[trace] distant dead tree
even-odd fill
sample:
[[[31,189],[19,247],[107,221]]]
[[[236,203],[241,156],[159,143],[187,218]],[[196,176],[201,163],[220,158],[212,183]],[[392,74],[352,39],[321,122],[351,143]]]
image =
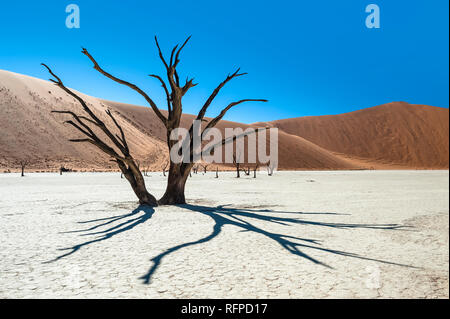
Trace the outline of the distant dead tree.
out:
[[[26,176],[24,175],[24,171],[26,167],[30,163],[29,160],[20,160],[18,161],[18,165],[20,165],[21,169],[21,177],[22,177]]]
[[[259,167],[259,163],[256,163],[253,169],[254,176],[252,177],[256,178],[256,173]]]
[[[61,176],[63,172],[70,172],[73,170],[63,167],[65,166],[61,165],[59,171]]]
[[[273,174],[274,169],[275,169],[274,165],[269,163],[269,165],[265,168],[267,168],[268,176],[272,176]]]
[[[73,119],[65,122],[74,127],[87,138],[72,138],[71,142],[86,142],[94,145],[113,158],[132,187],[141,204],[146,204],[154,206],[159,205],[185,204],[185,186],[187,178],[194,164],[194,149],[190,147],[190,161],[186,163],[176,163],[170,160],[169,173],[166,190],[161,199],[157,201],[147,190],[144,179],[135,160],[130,153],[124,132],[114,117],[111,111],[107,110],[107,114],[114,123],[116,129],[121,133],[115,135],[92,111],[83,99],[65,86],[61,80],[47,65],[43,64],[55,79],[50,80],[74,98],[82,105],[83,109],[88,116],[79,115],[67,110],[53,112],[71,115]],[[179,142],[170,139],[172,131],[180,127],[182,112],[182,98],[192,87],[196,86],[192,79],[187,78],[184,84],[181,84],[177,68],[181,51],[189,40],[189,36],[181,46],[177,45],[172,49],[169,61],[164,57],[156,37],[155,41],[160,58],[165,68],[169,87],[161,76],[153,74],[149,75],[158,80],[165,92],[168,112],[167,117],[163,115],[154,101],[142,90],[138,86],[114,76],[103,69],[89,52],[83,48],[82,53],[88,57],[93,64],[94,69],[106,77],[122,85],[127,86],[143,96],[166,129],[167,143],[169,153]],[[209,107],[222,88],[233,79],[244,75],[247,73],[239,73],[239,68],[233,73],[228,75],[214,90],[199,111],[196,120],[204,121],[205,115]],[[242,103],[251,101],[268,102],[263,99],[243,99],[229,104],[214,118],[209,121],[202,129],[199,134],[203,135],[205,131],[216,126],[219,122],[232,107]],[[95,125],[103,132],[118,151],[109,145],[96,134],[89,125]],[[185,141],[192,146],[194,137],[192,124]]]
[[[166,176],[166,170],[169,165],[169,161],[168,160],[163,168],[163,176]]]
[[[250,168],[249,166],[245,167],[243,167],[244,163],[244,150],[242,149],[236,149],[236,151],[233,155],[233,163],[236,169],[237,178],[240,178],[240,173],[241,171],[247,176],[251,175],[250,174]]]
[[[148,168],[149,167],[145,166],[143,168],[143,174],[144,176],[148,176]]]
[[[208,164],[200,164],[200,165],[203,169],[205,175],[207,171],[207,167],[210,165]]]
[[[236,171],[236,178],[240,178],[240,172],[241,168],[240,167],[240,163],[239,159],[237,159],[235,154],[233,154],[233,164],[235,165]]]
[[[148,172],[150,169],[151,162],[149,161],[145,162],[144,162],[143,166],[143,170],[144,176],[148,176]]]
[[[150,168],[151,164],[156,162],[158,158],[158,156],[156,152],[153,152],[149,154],[143,162],[143,170],[144,176],[149,176],[148,173],[150,170]]]

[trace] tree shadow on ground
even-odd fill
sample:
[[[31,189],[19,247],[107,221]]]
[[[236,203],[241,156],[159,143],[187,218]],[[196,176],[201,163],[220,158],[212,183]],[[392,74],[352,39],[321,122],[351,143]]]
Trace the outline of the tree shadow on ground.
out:
[[[384,260],[367,257],[349,252],[322,247],[321,240],[297,237],[265,230],[254,225],[250,221],[273,223],[285,226],[296,225],[305,225],[343,229],[369,229],[402,230],[408,227],[396,224],[362,224],[336,223],[307,220],[299,217],[307,215],[349,215],[326,212],[290,212],[251,208],[233,208],[228,205],[222,205],[215,207],[185,204],[176,206],[185,209],[208,216],[213,220],[214,224],[210,234],[200,239],[171,247],[151,259],[153,264],[145,275],[139,278],[146,284],[150,283],[153,275],[165,257],[181,249],[210,241],[220,234],[224,226],[231,225],[240,228],[242,232],[251,232],[259,234],[278,243],[282,248],[293,254],[316,264],[332,269],[332,267],[305,253],[302,249],[311,249],[337,255],[399,266],[417,268],[412,266]],[[71,255],[86,246],[106,240],[121,233],[131,230],[137,226],[144,223],[150,219],[155,211],[152,207],[141,205],[130,213],[121,215],[79,222],[81,224],[95,224],[88,228],[64,233],[78,233],[82,236],[99,236],[96,238],[71,247],[60,249],[67,252],[46,263],[54,262]],[[296,216],[290,217],[273,216],[278,214],[283,215]]]
[[[155,211],[152,207],[145,205],[140,205],[130,213],[121,215],[87,221],[79,222],[81,224],[87,224],[99,222],[100,223],[86,229],[64,232],[65,233],[84,233],[80,236],[92,236],[97,235],[99,237],[71,247],[60,249],[58,250],[64,251],[68,250],[68,252],[61,255],[50,261],[44,263],[51,263],[73,254],[83,247],[106,240],[123,232],[128,231],[139,225],[144,223],[151,218]],[[105,230],[96,230],[112,224],[116,222],[121,222]],[[143,212],[143,214],[139,213]]]
[[[323,247],[319,240],[292,236],[268,231],[256,226],[243,219],[244,218],[252,220],[278,224],[287,226],[297,224],[344,229],[374,229],[397,230],[404,229],[408,226],[403,226],[396,224],[361,224],[333,223],[313,221],[298,218],[274,216],[262,214],[266,213],[292,214],[301,215],[345,215],[334,213],[315,213],[293,212],[286,212],[262,209],[231,208],[230,205],[221,205],[216,207],[212,207],[186,204],[177,206],[179,207],[203,214],[209,217],[215,222],[211,233],[205,237],[198,240],[181,244],[170,248],[159,254],[151,259],[153,264],[145,275],[139,278],[146,284],[149,284],[153,275],[165,257],[183,248],[200,244],[207,242],[218,236],[225,225],[231,225],[240,228],[242,232],[253,232],[264,236],[277,242],[283,248],[295,255],[308,260],[315,264],[330,268],[332,267],[312,257],[301,250],[303,248],[307,248],[342,256],[406,267],[416,268],[416,267],[379,259],[371,258],[352,253],[339,250],[335,250]]]

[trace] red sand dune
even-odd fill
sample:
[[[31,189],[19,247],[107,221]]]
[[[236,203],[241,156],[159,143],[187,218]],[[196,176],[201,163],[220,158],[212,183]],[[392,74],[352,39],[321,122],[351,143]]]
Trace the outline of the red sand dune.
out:
[[[222,121],[218,124],[219,129],[241,127],[273,126],[279,128],[279,168],[284,169],[388,169],[403,168],[448,169],[449,137],[448,109],[397,102],[340,115],[296,118],[249,125],[234,122]],[[37,170],[55,170],[61,165],[71,168],[86,170],[102,170],[117,169],[106,156],[91,145],[68,143],[67,139],[81,136],[71,126],[62,124],[68,117],[63,115],[49,113],[53,109],[70,109],[81,112],[80,106],[73,99],[49,82],[10,72],[0,70],[0,123],[2,130],[0,137],[0,169],[3,171],[8,169],[17,170],[17,160],[26,159],[31,161],[30,168]],[[107,101],[83,95],[98,115],[109,123],[105,112],[106,107],[114,110],[119,123],[123,126],[133,154],[152,169],[161,169],[167,158],[165,142],[166,137],[163,126],[149,108]],[[194,115],[183,115],[182,126],[189,127]],[[154,159],[150,161],[150,153]]]
[[[302,137],[332,152],[343,154],[347,157],[359,158],[381,164],[388,165],[396,165],[414,168],[449,168],[449,109],[422,105],[415,105],[402,102],[394,102],[345,114],[324,116],[318,116],[288,119],[275,121],[264,124],[276,127],[289,134]]]
[[[81,170],[100,170],[117,169],[116,165],[106,156],[93,145],[67,142],[71,138],[83,137],[72,126],[62,123],[72,117],[65,115],[51,113],[51,110],[65,110],[70,109],[80,114],[83,112],[78,102],[50,82],[10,72],[0,70],[0,126],[2,130],[0,137],[0,171],[11,170],[17,170],[19,160],[30,160],[29,168],[33,170],[57,170],[62,165],[69,168]],[[165,145],[158,140],[140,131],[118,116],[118,121],[122,125],[129,142],[130,148],[137,158],[145,158],[149,153],[164,149]],[[81,94],[97,115],[113,128],[112,122],[105,113],[106,106],[98,99]]]

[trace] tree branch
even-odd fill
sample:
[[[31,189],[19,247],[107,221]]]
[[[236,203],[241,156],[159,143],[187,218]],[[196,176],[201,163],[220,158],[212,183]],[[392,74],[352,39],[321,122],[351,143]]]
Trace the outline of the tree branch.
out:
[[[165,66],[168,71],[169,69],[169,67],[166,61],[165,60],[160,47],[157,39],[157,36],[153,37],[155,38],[155,42],[159,52],[159,56]]]
[[[56,80],[51,79],[55,84],[77,100],[82,106],[85,112],[91,117],[90,121],[95,123],[109,138],[119,149],[125,157],[129,156],[128,148],[117,139],[109,130],[106,126],[90,109],[82,98],[73,92],[65,86],[60,78],[54,74],[52,70],[46,64],[42,64]],[[78,115],[71,111],[52,111],[53,113],[57,113],[68,114],[72,115],[77,123],[71,120],[64,122],[73,126],[82,133],[92,139],[91,143],[95,145],[103,151],[109,155],[115,158],[122,158],[114,149],[110,147],[97,136],[89,126],[84,123]]]
[[[213,119],[208,123],[203,131],[204,132],[205,130],[213,127],[222,119],[229,109],[233,108],[232,107],[245,102],[255,101],[256,102],[268,102],[268,100],[262,99],[244,99],[239,101],[231,103],[225,108],[221,111],[219,115]]]
[[[108,108],[106,111],[107,115],[109,115],[112,120],[118,129],[119,129],[121,136],[119,139],[120,139],[125,149],[127,154],[129,154],[129,149],[124,132],[122,128],[118,123],[115,118],[112,114],[110,110]]]
[[[167,101],[169,115],[171,112],[171,97],[167,87],[163,79],[159,76],[154,74],[150,74],[149,76],[157,79],[160,81],[163,88],[165,92]]]
[[[165,126],[167,126],[167,120],[162,114],[155,103],[145,92],[135,85],[126,81],[120,79],[103,70],[89,52],[84,48],[83,47],[82,53],[86,55],[93,63],[94,65],[94,69],[96,70],[105,76],[120,84],[127,86],[134,90],[144,97],[151,107],[160,120],[162,121]]]
[[[190,39],[191,37],[190,35],[185,41],[181,47],[179,49],[176,54],[175,59],[173,66],[175,69],[176,67],[180,61],[179,58],[180,53]]]
[[[241,70],[240,69],[239,67],[233,74],[227,76],[225,80],[219,84],[217,88],[214,90],[205,103],[199,112],[197,117],[197,121],[203,119],[205,115],[208,108],[217,95],[220,91],[225,85],[226,84],[234,78],[248,74],[246,73],[237,73]]]
[[[190,79],[189,81],[187,77],[185,85],[182,88],[182,95],[185,95],[190,88],[196,86],[197,84],[198,83],[193,83],[194,79]]]
[[[170,67],[172,67],[173,63],[173,60],[174,54],[178,46],[178,43],[173,49],[171,53],[170,61],[169,66]]]

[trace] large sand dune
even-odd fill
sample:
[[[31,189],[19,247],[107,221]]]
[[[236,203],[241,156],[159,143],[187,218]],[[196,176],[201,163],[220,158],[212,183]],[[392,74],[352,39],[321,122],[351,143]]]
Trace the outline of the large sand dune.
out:
[[[448,109],[402,103],[392,103],[341,115],[296,118],[263,123],[256,123],[250,126],[271,126],[279,128],[279,169],[311,169],[324,170],[347,169],[374,169],[423,168],[427,169],[448,168],[449,138]],[[91,145],[69,143],[67,139],[81,136],[73,127],[62,123],[69,118],[63,115],[50,113],[53,109],[82,111],[76,101],[49,82],[27,76],[0,70],[0,123],[2,130],[0,137],[0,170],[17,169],[20,158],[30,160],[32,170],[54,170],[64,165],[70,168],[85,170],[97,169],[102,170],[116,169],[115,165],[103,154]],[[149,108],[102,100],[81,94],[101,118],[111,124],[104,111],[109,108],[114,111],[125,131],[133,154],[142,161],[149,160],[152,154],[153,160],[145,165],[153,169],[161,169],[167,155],[165,151],[165,132],[163,126]],[[226,121],[221,121],[218,126],[222,131],[226,127],[234,128],[239,127],[246,128],[250,125]],[[182,126],[188,127],[195,116],[187,114],[182,118]]]
[[[307,117],[279,120],[263,124],[277,127],[287,133],[302,137],[328,150],[354,157],[372,160],[381,164],[400,165],[417,168],[449,168],[449,109],[420,105],[414,105],[403,102],[395,102],[344,114],[336,115]]]
[[[63,123],[71,116],[51,113],[52,110],[72,110],[79,114],[83,112],[78,102],[50,82],[10,72],[0,70],[0,126],[2,130],[0,137],[0,166],[4,169],[17,167],[18,160],[30,160],[30,168],[45,170],[57,169],[62,165],[77,169],[107,169],[116,167],[103,153],[90,144],[70,143],[67,139],[82,137],[72,126]],[[162,142],[142,132],[119,116],[116,116],[119,123],[123,128],[128,139],[130,148],[137,158],[143,158],[152,152],[156,152],[164,146]],[[115,126],[104,111],[108,108],[100,100],[80,93],[100,119],[113,127]]]

